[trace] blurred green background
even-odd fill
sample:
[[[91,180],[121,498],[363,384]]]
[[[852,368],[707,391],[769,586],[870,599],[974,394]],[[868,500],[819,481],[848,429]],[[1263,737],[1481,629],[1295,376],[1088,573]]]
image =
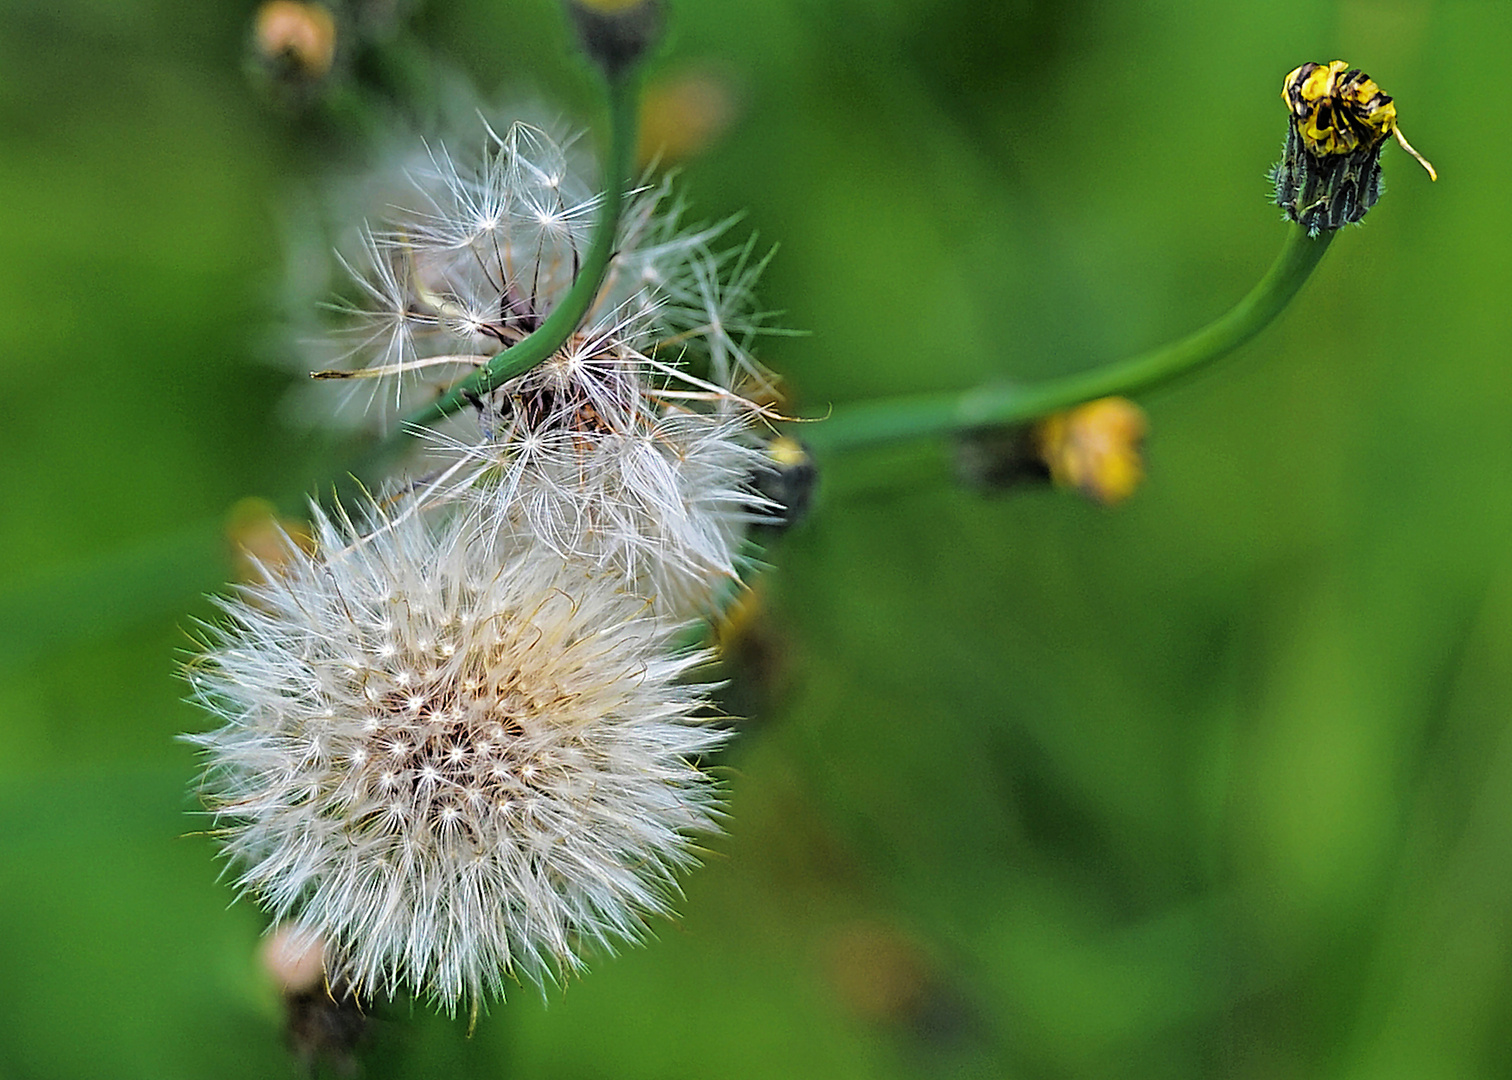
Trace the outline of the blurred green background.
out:
[[[1162,342],[1215,317],[1263,273],[1285,235],[1263,179],[1284,136],[1281,78],[1303,60],[1349,59],[1396,97],[1405,132],[1441,172],[1435,186],[1395,146],[1385,149],[1388,193],[1363,227],[1346,231],[1282,321],[1216,371],[1150,396],[1150,483],[1114,513],[1047,490],[988,500],[953,487],[947,447],[913,446],[827,462],[814,517],[773,551],[760,653],[730,691],[755,715],[728,760],[729,833],[712,841],[677,922],[563,990],[522,988],[478,1023],[382,1010],[364,1058],[367,1076],[680,1077],[1497,1077],[1512,1072],[1512,394],[1506,57],[1512,52],[1512,7],[1503,1],[678,0],[663,73],[712,72],[737,107],[729,130],[683,171],[695,218],[746,210],[741,226],[781,245],[762,295],[810,337],[772,339],[765,354],[810,413],[866,396],[1068,372]],[[326,468],[315,440],[279,419],[297,370],[282,279],[290,200],[355,152],[258,93],[245,74],[253,4],[0,0],[0,1078],[290,1076],[279,999],[255,961],[262,916],[231,896],[192,810],[193,755],[173,735],[206,726],[174,674],[204,597],[229,575],[219,530],[234,502],[255,494],[293,514]],[[591,120],[594,100],[551,0],[430,0],[411,29],[494,98],[521,93]]]

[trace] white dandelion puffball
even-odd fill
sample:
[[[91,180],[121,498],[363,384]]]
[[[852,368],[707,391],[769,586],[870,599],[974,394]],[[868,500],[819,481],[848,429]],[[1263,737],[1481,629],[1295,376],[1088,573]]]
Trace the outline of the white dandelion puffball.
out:
[[[613,570],[665,614],[681,619],[707,613],[711,596],[738,576],[739,546],[748,523],[768,511],[749,481],[762,464],[757,425],[767,411],[748,399],[770,391],[769,378],[747,349],[766,316],[754,310],[753,288],[765,263],[749,245],[717,253],[711,246],[730,223],[686,231],[665,183],[629,195],[609,272],[580,327],[537,367],[475,399],[468,413],[430,433],[431,469],[420,485],[431,502],[461,497],[483,504],[499,529],[531,536],[560,553]],[[482,154],[464,159],[433,146],[424,166],[414,168],[382,228],[369,228],[358,272],[362,296],[350,313],[358,336],[343,383],[385,421],[419,399],[455,382],[534,332],[574,282],[600,199],[569,165],[567,153],[538,129],[517,123],[499,135],[489,128]]]
[[[385,425],[536,330],[577,279],[603,196],[586,178],[593,165],[570,161],[571,141],[564,146],[533,125],[517,122],[498,132],[485,125],[481,151],[459,154],[436,142],[404,170],[404,179],[387,190],[381,218],[364,229],[359,249],[347,261],[357,290],[344,305],[346,345],[341,354],[348,393]],[[683,208],[665,181],[627,194],[607,275],[583,320],[582,337],[590,341],[629,329],[661,350],[664,375],[695,369],[705,385],[727,395],[738,384],[766,386],[771,378],[749,354],[753,338],[764,331],[767,313],[755,310],[754,287],[766,263],[751,244],[716,251],[714,245],[734,219],[691,230],[680,225]]]
[[[580,559],[620,576],[631,590],[650,598],[657,612],[679,620],[707,616],[719,587],[739,579],[740,545],[748,525],[766,518],[771,506],[754,488],[753,478],[767,461],[752,439],[751,412],[741,404],[696,411],[659,403],[644,375],[645,358],[622,340],[609,339],[567,348],[491,394],[481,416],[485,439],[476,445],[450,444],[459,464],[453,494],[476,505],[481,515],[507,534],[529,535],[565,557]]]
[[[189,669],[194,696],[225,722],[217,731],[188,737],[206,752],[203,786],[241,890],[300,931],[326,941],[331,975],[364,996],[410,990],[449,1008],[501,993],[508,978],[558,979],[580,967],[587,949],[640,939],[650,915],[665,914],[677,892],[675,873],[693,863],[692,836],[713,831],[718,792],[694,761],[725,738],[704,716],[705,690],[684,678],[705,656],[673,648],[679,626],[652,616],[643,600],[538,546],[509,554],[478,540],[478,523],[464,512],[436,520],[411,510],[355,525],[316,517],[317,554],[291,551],[293,561],[223,604],[230,621]]]

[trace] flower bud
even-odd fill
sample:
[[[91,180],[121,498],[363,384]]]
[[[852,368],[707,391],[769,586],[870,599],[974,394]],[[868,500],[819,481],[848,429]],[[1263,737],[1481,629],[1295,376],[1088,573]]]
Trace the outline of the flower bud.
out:
[[[924,950],[896,926],[874,920],[857,919],[835,928],[824,945],[826,983],[847,1012],[863,1020],[881,1024],[904,1025],[917,1023],[940,989]]]
[[[636,157],[642,165],[656,164],[664,168],[686,161],[702,153],[728,129],[737,112],[737,97],[728,79],[712,69],[692,69],[648,85],[644,93],[640,121],[640,140]]]
[[[1144,477],[1142,444],[1148,428],[1145,414],[1136,404],[1124,398],[1106,397],[1042,417],[1034,423],[983,429],[966,434],[958,444],[956,461],[957,477],[966,485],[989,492],[1050,483],[1076,489],[1090,499],[1108,507],[1125,501],[1138,487]]]
[[[799,661],[792,644],[773,609],[765,582],[758,578],[753,584],[742,586],[726,598],[710,622],[710,644],[719,660],[719,682],[714,690],[719,710],[737,719],[738,732],[749,733],[760,728],[768,717],[780,715],[793,690]]]
[[[1303,225],[1312,236],[1361,220],[1381,194],[1380,153],[1388,136],[1392,136],[1437,180],[1435,169],[1406,141],[1398,126],[1394,101],[1360,70],[1338,59],[1328,64],[1306,63],[1292,71],[1283,83],[1282,97],[1290,112],[1290,122],[1282,160],[1273,169],[1277,202],[1288,219]]]
[[[957,440],[955,448],[955,471],[957,480],[963,485],[983,493],[999,493],[1023,487],[1048,485],[1050,478],[1049,470],[1039,455],[1033,427],[1027,423],[976,429],[962,434]]]
[[[817,466],[807,447],[798,439],[785,435],[778,435],[768,441],[764,448],[764,458],[753,472],[750,482],[760,501],[751,508],[761,527],[772,532],[783,532],[799,522],[807,514],[818,479]]]
[[[324,943],[319,935],[300,931],[294,924],[286,923],[278,926],[264,941],[259,955],[264,969],[285,995],[303,994],[323,987],[325,979]]]
[[[336,23],[330,11],[321,5],[290,0],[269,0],[258,9],[254,29],[254,46],[260,60],[291,78],[314,81],[328,74],[334,61],[336,45]]]
[[[229,512],[225,527],[225,537],[231,549],[235,580],[242,583],[265,584],[270,576],[279,573],[295,556],[296,552],[313,553],[314,542],[307,525],[279,517],[275,507],[266,500],[248,497],[238,501]]]
[[[660,41],[664,21],[662,0],[568,0],[568,7],[583,51],[613,81],[618,79]]]
[[[367,1035],[368,1020],[354,993],[338,978],[334,983],[327,980],[326,947],[323,937],[288,922],[276,926],[264,940],[259,953],[263,968],[280,990],[285,1010],[285,1034],[289,1047],[313,1077],[319,1064],[326,1063],[340,1075],[353,1076],[357,1065],[354,1053]]]
[[[1120,503],[1132,495],[1144,478],[1143,442],[1148,430],[1147,416],[1137,405],[1125,398],[1107,396],[1043,418],[1034,428],[1039,454],[1056,484],[1077,489],[1088,498],[1108,507]]]

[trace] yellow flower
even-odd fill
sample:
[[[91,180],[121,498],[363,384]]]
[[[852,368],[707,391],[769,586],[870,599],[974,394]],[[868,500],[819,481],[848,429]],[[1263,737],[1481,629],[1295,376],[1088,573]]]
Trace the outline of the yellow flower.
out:
[[[1132,495],[1144,478],[1143,443],[1148,427],[1146,415],[1136,404],[1124,398],[1108,397],[1081,404],[1069,410],[1045,417],[1036,427],[1035,435],[1039,453],[1057,484],[1079,490],[1089,498],[1104,505],[1117,505]]]

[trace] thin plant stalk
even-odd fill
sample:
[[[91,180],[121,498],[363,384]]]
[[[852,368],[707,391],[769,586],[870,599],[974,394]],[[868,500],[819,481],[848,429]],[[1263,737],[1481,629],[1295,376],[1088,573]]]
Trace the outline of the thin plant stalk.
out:
[[[1262,280],[1222,317],[1175,343],[1105,366],[1028,385],[994,384],[963,391],[904,396],[839,407],[827,419],[804,426],[803,437],[815,453],[835,453],[910,440],[942,437],[972,429],[1025,422],[1099,397],[1134,394],[1195,371],[1222,358],[1257,335],[1287,306],[1321,260],[1335,234],[1329,230],[1311,238],[1301,226],[1293,226],[1279,255]]]

